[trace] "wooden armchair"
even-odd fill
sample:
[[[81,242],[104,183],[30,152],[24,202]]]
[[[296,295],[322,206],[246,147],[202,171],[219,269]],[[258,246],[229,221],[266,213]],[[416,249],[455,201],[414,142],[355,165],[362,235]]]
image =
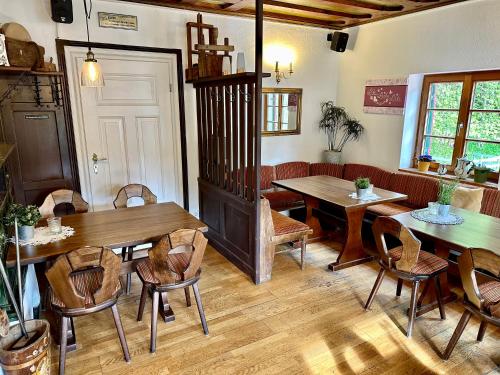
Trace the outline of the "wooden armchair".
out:
[[[144,205],[157,204],[157,197],[153,194],[149,188],[144,185],[140,184],[130,184],[121,188],[118,193],[113,203],[115,208],[128,208],[128,202],[130,198],[142,198]],[[134,247],[123,247],[122,250],[122,260],[125,261],[126,259],[129,261],[133,260],[133,255]],[[128,273],[126,279],[126,292],[127,296],[130,292],[131,286],[131,273]]]
[[[394,274],[398,277],[398,286],[397,295],[400,295],[402,280],[407,280],[412,282],[412,288],[409,315],[409,321],[407,331],[407,337],[412,337],[413,326],[416,315],[417,295],[420,282],[434,278],[441,319],[446,318],[441,292],[440,279],[440,274],[447,271],[448,265],[447,261],[437,256],[425,251],[421,251],[421,242],[415,237],[411,231],[399,222],[391,217],[381,216],[376,219],[372,227],[376,243],[380,256],[379,263],[381,268],[375,283],[365,306],[365,310],[369,309],[378,290],[382,282],[386,272],[390,272]],[[390,235],[399,241],[401,245],[391,249],[387,249],[386,235]]]
[[[150,250],[147,258],[137,264],[137,273],[143,284],[137,320],[141,322],[148,290],[152,292],[152,304],[150,350],[153,354],[156,350],[156,338],[159,302],[160,294],[177,289],[187,289],[190,285],[193,289],[204,333],[208,336],[208,329],[199,291],[198,284],[201,272],[200,267],[208,241],[200,231],[189,229],[182,229],[165,236]],[[186,292],[187,303],[190,307],[190,301]]]
[[[70,190],[65,189],[61,189],[53,192],[48,195],[45,199],[39,210],[43,218],[47,218],[54,215],[54,210],[57,205],[66,203],[72,205],[74,209],[75,213],[83,213],[88,212],[88,204],[82,197],[78,192]]]
[[[64,374],[68,327],[68,322],[73,327],[73,317],[91,314],[105,309],[111,308],[126,362],[130,362],[130,356],[122,324],[116,304],[121,291],[121,285],[119,279],[119,275],[121,264],[121,259],[109,249],[97,247],[84,247],[60,256],[46,273],[47,278],[51,287],[52,294],[51,299],[53,309],[61,318],[61,335],[59,369],[59,374]]]
[[[312,229],[305,224],[281,214],[277,211],[271,210],[269,201],[265,198],[261,198],[260,227],[260,242],[261,252],[264,256],[261,259],[261,282],[271,279],[272,268],[274,259],[276,245],[301,240],[301,268],[304,269],[305,265],[306,246],[308,235],[312,234]]]
[[[473,314],[481,320],[480,328],[477,337],[477,341],[482,341],[488,324],[492,324],[498,327],[500,326],[500,256],[489,250],[483,249],[467,249],[458,257],[458,264],[463,287],[465,292],[464,299],[464,304],[465,310],[453,334],[443,355],[443,359],[448,359]],[[476,270],[483,270],[494,276],[496,279],[479,284],[476,275]]]

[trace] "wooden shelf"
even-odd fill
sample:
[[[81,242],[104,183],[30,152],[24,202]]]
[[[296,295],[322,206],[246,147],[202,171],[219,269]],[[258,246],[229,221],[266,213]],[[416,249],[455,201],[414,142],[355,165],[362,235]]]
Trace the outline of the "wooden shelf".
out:
[[[446,180],[455,180],[457,176],[448,174],[440,176],[437,172],[432,171],[422,172],[415,168],[400,168],[399,171],[420,175],[433,178],[442,178]],[[460,179],[460,183],[463,184],[481,187],[497,189],[498,185],[493,182],[489,182],[481,183],[475,182],[473,178],[468,178],[464,179]]]
[[[211,77],[203,78],[195,80],[186,81],[186,83],[192,83],[196,84],[201,83],[224,82],[233,80],[253,78],[257,76],[255,72],[245,72],[243,73],[239,73],[221,76],[215,77]],[[271,73],[263,73],[261,77],[266,78],[271,77]]]
[[[64,72],[59,72],[57,71],[53,72],[39,71],[34,71],[29,68],[21,67],[14,67],[10,66],[8,67],[4,66],[0,66],[0,75],[19,75],[23,73],[30,74],[28,75],[45,76],[62,76]]]
[[[14,149],[15,148],[15,144],[0,143],[0,169]]]

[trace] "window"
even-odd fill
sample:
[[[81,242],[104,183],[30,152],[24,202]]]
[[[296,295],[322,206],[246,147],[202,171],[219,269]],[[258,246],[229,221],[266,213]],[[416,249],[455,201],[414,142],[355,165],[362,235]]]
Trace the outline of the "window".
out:
[[[450,171],[454,167],[458,158],[466,156],[476,164],[485,165],[493,170],[492,177],[498,177],[500,166],[500,71],[490,71],[486,72],[457,73],[449,74],[427,75],[424,79],[422,92],[416,154],[431,154],[436,162],[432,167],[436,169],[439,163],[449,166]]]
[[[302,89],[289,89],[263,88],[263,110],[262,135],[279,135],[300,134],[301,105]]]

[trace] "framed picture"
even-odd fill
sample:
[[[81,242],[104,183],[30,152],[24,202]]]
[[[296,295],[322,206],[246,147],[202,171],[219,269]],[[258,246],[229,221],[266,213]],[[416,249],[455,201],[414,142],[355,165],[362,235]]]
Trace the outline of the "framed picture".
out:
[[[7,53],[5,40],[5,36],[2,34],[0,34],[0,66],[10,66],[8,59]]]
[[[114,13],[98,12],[99,27],[108,28],[113,28],[120,29],[131,30],[138,31],[138,21],[137,16],[129,15],[118,14]]]
[[[365,86],[364,103],[364,113],[390,114],[402,115],[404,112],[407,88],[407,81],[406,77],[401,79],[394,79],[372,80],[367,81]]]

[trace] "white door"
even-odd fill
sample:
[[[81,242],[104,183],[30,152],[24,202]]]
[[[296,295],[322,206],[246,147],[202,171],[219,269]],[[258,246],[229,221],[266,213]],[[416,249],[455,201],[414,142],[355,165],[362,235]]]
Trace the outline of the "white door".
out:
[[[70,80],[70,88],[82,192],[94,210],[100,210],[114,208],[112,203],[120,187],[132,183],[145,184],[158,198],[159,202],[174,201],[182,205],[180,141],[178,126],[178,101],[176,79],[176,60],[175,55],[126,51],[95,49],[95,55],[102,67],[105,81],[104,88],[89,88],[80,86],[79,77],[86,50],[81,48],[71,47],[66,49],[66,58]]]

